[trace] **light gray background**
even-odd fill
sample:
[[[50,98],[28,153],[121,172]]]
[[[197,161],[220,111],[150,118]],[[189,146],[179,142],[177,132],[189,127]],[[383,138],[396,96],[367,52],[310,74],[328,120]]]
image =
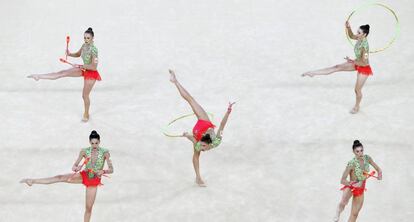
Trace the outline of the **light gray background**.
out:
[[[82,185],[58,184],[47,186],[36,185],[30,188],[17,182],[24,177],[44,177],[69,172],[81,148],[88,146],[88,134],[95,128],[102,136],[102,146],[110,149],[115,169],[112,179],[103,179],[104,186],[99,189],[91,221],[330,221],[341,195],[339,180],[348,160],[353,157],[351,147],[353,139],[361,139],[366,151],[384,170],[384,181],[369,180],[360,221],[411,221],[414,215],[413,146],[413,37],[414,5],[412,1],[383,1],[395,9],[401,21],[401,35],[391,48],[370,58],[375,75],[367,80],[360,114],[348,114],[354,102],[353,88],[357,74],[352,72],[317,78],[301,78],[300,74],[308,70],[344,62],[343,57],[354,54],[344,35],[344,21],[350,12],[364,1],[252,1],[239,0],[183,1],[2,1],[0,5],[0,112],[0,170],[0,220],[8,222],[21,221],[82,221],[84,206],[84,189]],[[183,84],[208,111],[214,112],[217,125],[230,99],[238,102],[226,128],[223,142],[219,149],[201,155],[201,171],[208,185],[207,189],[194,186],[194,174],[191,161],[193,149],[187,140],[166,138],[159,129],[173,118],[191,111],[168,80],[168,68],[174,68]],[[69,67],[57,60],[64,54],[66,34],[71,36],[70,50],[75,51],[81,46],[84,31],[90,26],[94,28],[100,61],[99,68],[103,81],[97,83],[92,95],[91,120],[85,124],[80,122],[83,104],[81,98],[82,78],[75,78],[37,82],[24,78],[28,74],[58,71]],[[393,19],[386,11],[373,9],[356,15],[351,25],[371,24],[370,44],[372,48],[379,47],[392,35]],[[173,130],[190,131],[195,119],[187,119]],[[348,217],[349,205],[341,221]]]

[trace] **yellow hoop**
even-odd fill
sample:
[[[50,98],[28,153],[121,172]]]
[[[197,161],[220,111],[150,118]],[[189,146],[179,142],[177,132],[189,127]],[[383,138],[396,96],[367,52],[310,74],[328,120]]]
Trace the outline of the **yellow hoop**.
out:
[[[377,53],[385,50],[391,46],[397,38],[399,34],[400,30],[399,20],[395,12],[389,7],[383,4],[379,3],[369,3],[371,4],[364,5],[353,11],[351,13],[348,17],[346,21],[349,21],[353,14],[358,11],[367,7],[372,6],[379,6],[384,8],[393,14],[394,17],[397,23],[395,29],[395,34],[391,40],[390,40],[386,46],[378,49],[372,50],[370,50],[370,53]],[[347,28],[345,28],[345,33],[348,40],[352,47],[354,47],[354,45],[349,37]]]

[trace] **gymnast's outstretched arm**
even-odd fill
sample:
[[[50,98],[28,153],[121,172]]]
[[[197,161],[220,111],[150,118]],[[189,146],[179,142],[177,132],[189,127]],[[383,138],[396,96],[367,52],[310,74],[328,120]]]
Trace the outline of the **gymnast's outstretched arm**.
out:
[[[221,122],[218,130],[216,136],[218,137],[222,137],[222,133],[227,122],[229,116],[232,110],[232,106],[236,103],[229,103],[228,108]]]
[[[357,40],[357,38],[353,33],[350,25],[348,21],[346,21],[346,25],[345,23],[347,31],[349,38],[356,40]]]

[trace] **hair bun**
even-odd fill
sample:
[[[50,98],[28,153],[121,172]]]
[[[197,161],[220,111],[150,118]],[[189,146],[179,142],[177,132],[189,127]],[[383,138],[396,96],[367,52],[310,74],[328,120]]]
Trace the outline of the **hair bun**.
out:
[[[100,136],[97,132],[96,130],[92,130],[89,136],[89,140],[96,139],[100,140]]]
[[[353,150],[358,147],[363,147],[362,143],[358,140],[354,140],[352,148],[353,148]]]
[[[84,32],[90,34],[93,38],[94,36],[94,32],[92,28],[90,27]]]

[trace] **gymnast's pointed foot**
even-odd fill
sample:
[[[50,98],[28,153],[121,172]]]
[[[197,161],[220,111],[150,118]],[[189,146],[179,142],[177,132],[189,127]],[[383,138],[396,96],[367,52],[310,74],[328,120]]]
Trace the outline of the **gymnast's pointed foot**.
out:
[[[359,111],[359,106],[356,106],[352,108],[350,112],[352,114],[357,114]]]
[[[23,179],[19,182],[22,183],[26,183],[28,186],[32,186],[33,182],[33,180],[31,179]]]
[[[169,69],[170,76],[170,80],[172,83],[176,83],[177,81],[175,74],[175,72],[173,70]]]
[[[37,81],[39,80],[39,75],[35,74],[33,74],[26,77],[28,78],[32,78]]]
[[[89,120],[89,114],[85,113],[82,118],[82,122],[88,122]]]
[[[304,73],[300,76],[304,77],[306,76],[313,77],[314,75],[314,74],[310,72],[305,72],[307,73]]]
[[[206,187],[206,185],[204,181],[200,178],[196,178],[196,184],[201,187]]]

